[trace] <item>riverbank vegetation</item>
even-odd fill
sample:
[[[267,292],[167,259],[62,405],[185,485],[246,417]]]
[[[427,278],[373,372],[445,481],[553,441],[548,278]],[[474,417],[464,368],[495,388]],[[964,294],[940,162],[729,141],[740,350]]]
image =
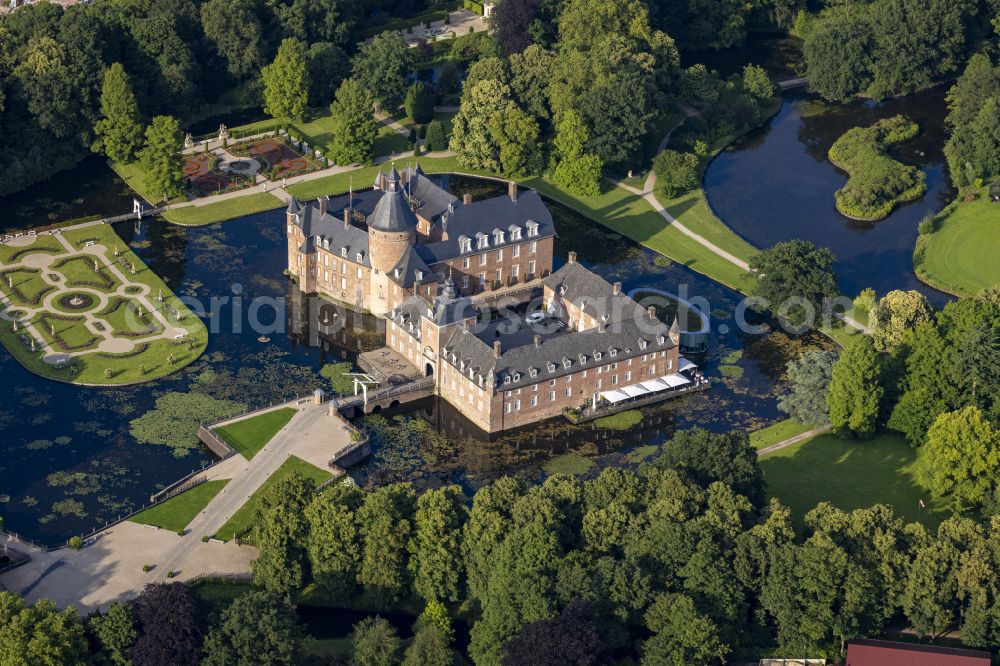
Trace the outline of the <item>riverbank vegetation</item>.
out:
[[[918,125],[900,115],[881,120],[868,127],[857,127],[849,130],[834,142],[827,154],[832,163],[849,174],[848,182],[835,194],[836,207],[841,214],[854,220],[873,221],[886,217],[897,205],[921,196],[926,190],[924,173],[916,167],[903,164],[886,155],[888,146],[914,138],[919,132]]]
[[[827,4],[821,12],[811,14],[801,9],[793,31],[805,40],[804,50],[810,89],[829,100],[845,101],[857,95],[864,95],[878,99],[915,92],[958,73],[966,60],[993,36],[994,8],[987,2],[928,2],[924,0],[876,0],[869,2],[850,1]]]

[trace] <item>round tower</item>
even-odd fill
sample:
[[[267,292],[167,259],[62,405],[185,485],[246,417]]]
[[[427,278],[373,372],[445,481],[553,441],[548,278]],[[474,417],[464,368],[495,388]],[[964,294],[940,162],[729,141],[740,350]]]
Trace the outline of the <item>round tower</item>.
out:
[[[373,211],[367,218],[369,249],[369,258],[371,265],[371,312],[382,315],[392,309],[390,275],[404,254],[415,242],[418,219],[410,208],[401,187],[399,175],[394,166],[384,181],[384,193]]]

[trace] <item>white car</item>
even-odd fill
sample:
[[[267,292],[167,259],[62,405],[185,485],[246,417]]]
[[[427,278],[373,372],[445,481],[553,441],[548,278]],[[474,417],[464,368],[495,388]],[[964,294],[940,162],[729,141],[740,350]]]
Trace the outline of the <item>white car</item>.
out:
[[[528,315],[524,320],[526,324],[530,325],[539,324],[545,320],[546,316],[543,312],[535,312]]]

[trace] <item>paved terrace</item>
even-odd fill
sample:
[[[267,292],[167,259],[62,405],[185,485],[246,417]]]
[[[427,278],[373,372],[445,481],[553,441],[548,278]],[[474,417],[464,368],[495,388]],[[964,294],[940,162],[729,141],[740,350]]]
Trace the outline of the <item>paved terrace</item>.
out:
[[[167,571],[177,571],[176,581],[185,581],[203,573],[247,573],[257,552],[253,547],[217,542],[202,542],[202,536],[213,536],[291,454],[324,469],[334,453],[351,445],[350,431],[339,415],[330,413],[329,404],[309,404],[285,405],[300,411],[251,461],[238,454],[209,470],[208,479],[231,479],[226,486],[188,526],[184,537],[168,530],[159,530],[127,521],[110,528],[101,534],[93,544],[78,551],[66,548],[45,552],[11,541],[12,546],[29,553],[33,561],[4,575],[2,581],[8,590],[22,594],[30,603],[42,598],[52,598],[60,607],[75,606],[84,613],[136,596],[147,583],[167,581]],[[141,568],[148,563],[156,567],[146,574]]]

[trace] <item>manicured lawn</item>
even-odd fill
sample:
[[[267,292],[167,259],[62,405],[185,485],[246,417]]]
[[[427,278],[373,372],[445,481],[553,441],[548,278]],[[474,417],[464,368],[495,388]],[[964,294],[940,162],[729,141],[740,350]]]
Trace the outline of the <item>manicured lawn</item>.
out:
[[[177,532],[185,528],[209,503],[227,484],[229,480],[214,480],[205,482],[150,508],[131,518],[132,522],[151,525]]]
[[[408,150],[409,144],[408,138],[399,133],[396,129],[380,123],[378,127],[378,132],[373,147],[373,153],[377,156],[390,155],[400,153]]]
[[[142,307],[137,301],[121,297],[113,297],[105,310],[96,315],[110,325],[115,336],[139,338],[160,334],[163,330],[162,325],[146,311]]]
[[[55,237],[49,235],[37,236],[31,247],[20,247],[12,245],[0,244],[0,263],[5,264],[12,264],[20,262],[23,257],[29,254],[36,253],[59,254],[65,251],[64,248]]]
[[[761,463],[769,496],[775,496],[792,509],[796,521],[800,524],[805,514],[823,500],[846,511],[882,503],[892,506],[895,512],[909,522],[918,518],[918,500],[923,499],[929,509],[920,510],[920,519],[927,527],[934,528],[947,514],[942,508],[934,506],[928,492],[917,484],[913,476],[916,451],[901,437],[894,434],[884,434],[869,440],[842,439],[832,434],[822,434],[763,457]]]
[[[747,262],[759,250],[739,236],[723,223],[710,209],[703,190],[699,189],[671,199],[657,195],[657,201],[679,222],[692,231],[702,236],[715,245]]]
[[[145,172],[138,160],[127,164],[109,160],[108,164],[129,187],[140,196],[152,205],[159,205],[162,201],[162,193],[155,193],[150,191],[146,188],[144,183],[145,177]],[[184,197],[180,196],[169,200],[172,202],[184,201]]]
[[[257,415],[214,430],[216,433],[246,458],[250,459],[260,451],[291,419],[297,413],[295,409],[287,407]]]
[[[228,541],[234,538],[235,534],[250,525],[254,517],[254,513],[261,496],[273,485],[286,476],[294,472],[298,472],[317,483],[321,483],[332,476],[330,472],[319,468],[295,456],[290,456],[222,527],[215,536],[220,539]]]
[[[760,430],[750,433],[750,443],[754,448],[759,449],[768,446],[811,430],[812,426],[803,425],[794,419],[789,418],[775,423]]]
[[[67,286],[72,287],[85,287],[94,288],[106,293],[114,291],[119,285],[117,280],[104,264],[98,263],[95,270],[95,258],[88,256],[76,256],[62,260],[58,260],[51,265],[53,269],[65,277]],[[123,248],[124,242],[118,245],[119,249]],[[108,250],[114,251],[114,247],[109,247]]]
[[[983,289],[1000,283],[1000,215],[1000,204],[990,202],[985,187],[977,200],[971,202],[957,201],[948,206],[937,219],[937,230],[932,234],[920,236],[914,256],[914,270],[922,280],[939,289],[960,296],[972,295]]]
[[[115,263],[130,282],[148,286],[150,302],[162,293],[164,314],[173,327],[185,329],[188,335],[186,340],[162,339],[142,342],[129,353],[121,354],[94,352],[75,357],[66,366],[54,366],[44,363],[41,352],[33,352],[20,338],[24,331],[14,333],[10,326],[0,326],[0,341],[15,358],[29,370],[46,378],[74,383],[101,385],[117,385],[154,380],[176,372],[196,360],[206,348],[208,335],[204,325],[172,292],[159,276],[152,272],[114,231],[109,224],[89,224],[62,229],[62,237],[76,248],[81,248],[90,240],[106,249],[105,257]],[[57,336],[72,347],[89,348],[95,337],[82,325],[82,320],[74,322],[42,316],[35,319],[42,338],[52,341],[50,326],[55,326]],[[61,268],[52,267],[52,272],[63,273],[64,279],[95,283],[100,279],[111,279],[111,272],[102,266],[97,273],[93,269],[93,257],[72,260]],[[136,269],[134,276],[118,262],[123,260]],[[119,257],[112,256],[116,247],[119,251]],[[117,287],[119,281],[112,279],[112,286]],[[172,364],[168,360],[171,355],[175,359]],[[45,236],[40,236],[36,243],[40,243]],[[107,290],[93,285],[99,291]]]
[[[0,289],[11,301],[15,306],[38,307],[45,296],[56,288],[43,281],[39,270],[22,268],[4,271],[0,277]]]
[[[282,208],[285,204],[271,193],[257,192],[250,194],[200,206],[191,205],[163,212],[163,217],[171,222],[186,226],[200,226],[245,216],[260,212]]]

